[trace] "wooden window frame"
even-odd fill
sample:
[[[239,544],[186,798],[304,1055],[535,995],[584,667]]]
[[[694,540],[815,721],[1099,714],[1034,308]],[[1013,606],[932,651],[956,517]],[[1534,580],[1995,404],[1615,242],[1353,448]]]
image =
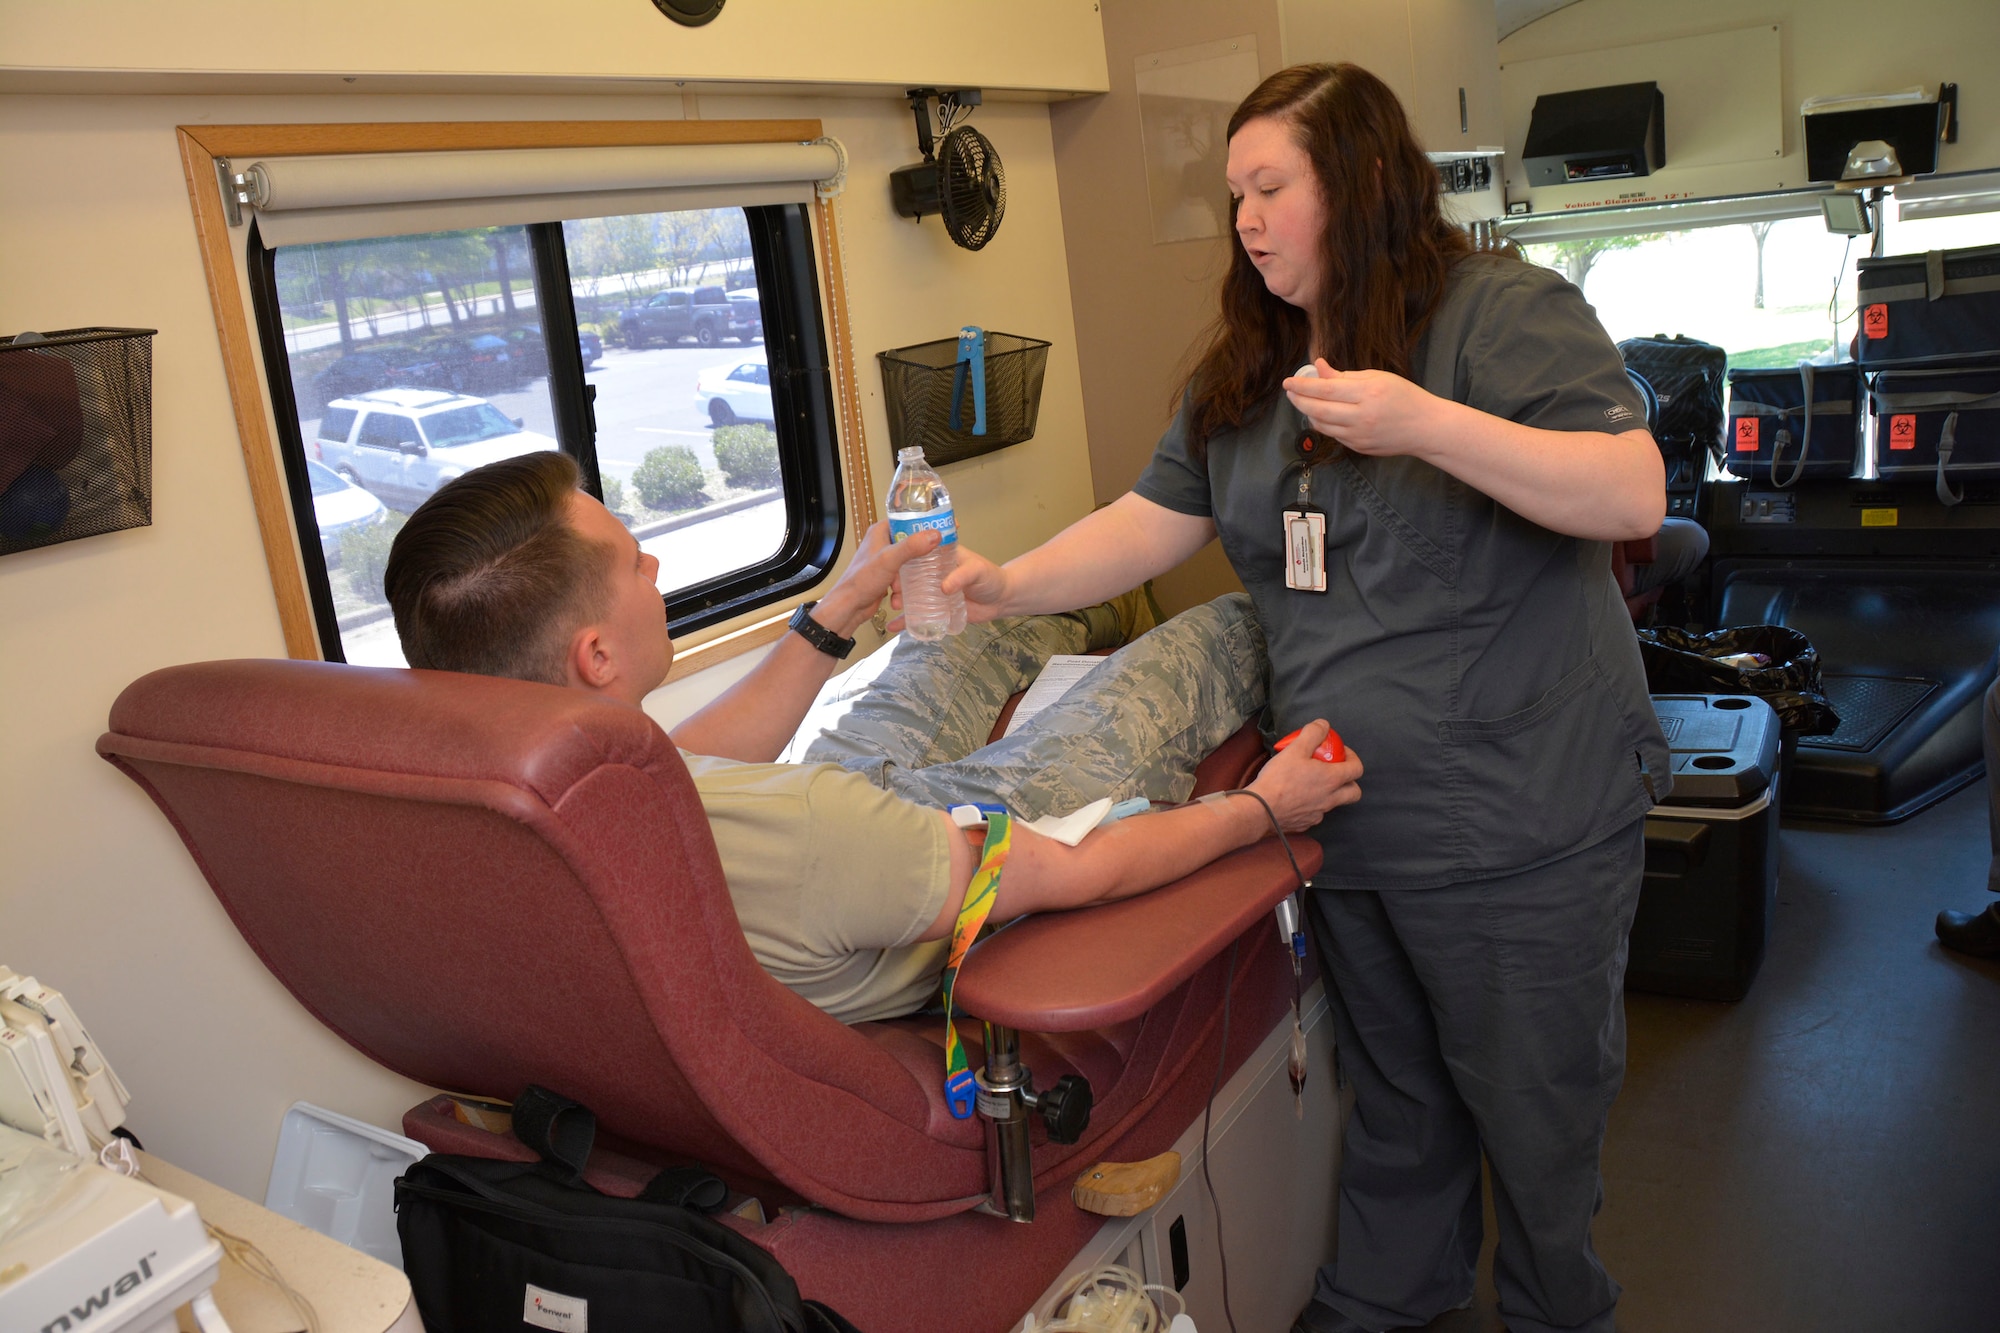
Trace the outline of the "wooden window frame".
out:
[[[228,225],[216,161],[257,157],[460,150],[801,142],[822,136],[818,119],[731,121],[575,121],[216,125],[177,126],[183,169],[251,493],[288,656],[319,661],[321,652],[277,446],[275,418],[267,393],[258,341],[243,300],[235,254],[238,233]],[[835,201],[821,196],[814,208],[821,302],[834,363],[836,423],[852,549],[878,516],[863,430]],[[780,638],[799,597],[748,623],[721,627],[691,647],[677,648],[669,682]]]

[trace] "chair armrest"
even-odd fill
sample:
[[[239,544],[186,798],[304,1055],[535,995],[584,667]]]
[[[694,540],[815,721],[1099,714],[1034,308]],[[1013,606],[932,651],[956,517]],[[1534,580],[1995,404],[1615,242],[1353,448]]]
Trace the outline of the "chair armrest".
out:
[[[1194,772],[1195,782],[1191,795],[1197,797],[1219,791],[1248,787],[1268,758],[1256,722],[1247,723],[1200,763]]]
[[[1276,838],[1266,838],[1150,893],[1095,907],[1030,917],[986,939],[969,954],[956,983],[955,1007],[969,1015],[1020,1030],[1043,1033],[1100,1029],[1141,1015],[1255,924],[1276,931],[1270,919],[1275,904],[1298,886],[1291,865]],[[1296,836],[1290,842],[1301,872],[1309,878],[1321,866],[1322,850],[1312,837]]]

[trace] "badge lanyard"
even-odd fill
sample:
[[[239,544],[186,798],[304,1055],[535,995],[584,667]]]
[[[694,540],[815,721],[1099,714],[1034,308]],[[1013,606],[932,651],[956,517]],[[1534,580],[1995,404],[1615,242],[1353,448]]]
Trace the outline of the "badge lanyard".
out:
[[[969,884],[952,933],[948,960],[942,974],[941,986],[945,1017],[946,1074],[945,1097],[950,1114],[957,1119],[969,1119],[975,1111],[976,1086],[953,1019],[953,996],[956,977],[963,960],[992,909],[1011,844],[1011,822],[1006,812],[988,812],[987,832],[980,863]]]
[[[1319,593],[1327,592],[1325,557],[1326,513],[1311,500],[1313,436],[1307,435],[1300,443],[1301,458],[1289,466],[1299,472],[1295,503],[1282,512],[1282,532],[1287,589]]]

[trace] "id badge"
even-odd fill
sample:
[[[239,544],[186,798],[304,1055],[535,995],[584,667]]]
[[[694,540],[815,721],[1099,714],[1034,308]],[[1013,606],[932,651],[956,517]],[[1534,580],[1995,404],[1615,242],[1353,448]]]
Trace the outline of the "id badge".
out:
[[[1326,517],[1322,511],[1292,509],[1282,514],[1286,555],[1286,585],[1288,589],[1324,593],[1327,589],[1325,562]]]

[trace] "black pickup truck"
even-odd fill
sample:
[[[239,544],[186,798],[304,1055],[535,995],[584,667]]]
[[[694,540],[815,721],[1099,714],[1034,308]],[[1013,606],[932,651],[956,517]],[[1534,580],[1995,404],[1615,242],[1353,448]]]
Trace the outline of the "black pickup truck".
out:
[[[659,292],[641,304],[619,311],[620,326],[627,346],[638,349],[658,343],[672,344],[689,337],[703,346],[711,346],[728,337],[747,343],[762,334],[761,310],[755,290],[727,291],[714,285],[692,289],[674,288]]]

